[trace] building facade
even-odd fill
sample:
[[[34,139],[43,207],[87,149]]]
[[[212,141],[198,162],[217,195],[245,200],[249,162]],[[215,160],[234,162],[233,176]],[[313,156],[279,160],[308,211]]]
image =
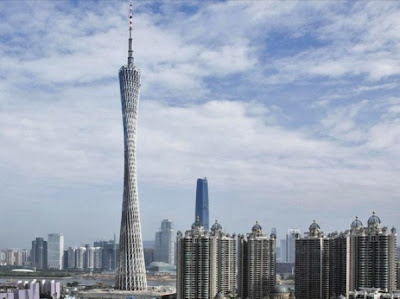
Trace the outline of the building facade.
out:
[[[292,228],[294,229],[289,229],[287,234],[286,237],[286,250],[287,250],[286,254],[286,258],[287,258],[286,262],[291,263],[295,263],[295,251],[296,239],[297,241],[299,234],[300,236],[300,230],[296,228]]]
[[[247,234],[247,238],[243,235],[238,235],[238,296],[241,298],[260,298],[269,297],[271,290],[276,283],[276,235],[271,234],[269,238],[264,234],[260,225],[256,222],[252,229],[251,233]]]
[[[47,269],[47,257],[48,251],[47,242],[42,238],[36,238],[32,243],[32,249],[31,253],[32,265],[34,267],[36,267],[36,269]]]
[[[51,233],[49,234],[48,235],[48,268],[51,269],[57,269],[59,270],[63,269],[64,247],[64,238],[63,234],[57,233]]]
[[[170,264],[175,264],[175,239],[174,234],[173,225],[172,221],[168,219],[164,219],[161,224],[160,232],[156,232],[155,239],[154,261],[167,263]]]
[[[236,283],[236,235],[231,236],[222,232],[222,226],[216,222],[212,227],[210,232],[206,230],[201,225],[199,219],[193,224],[191,230],[186,231],[185,236],[180,232],[177,233],[177,298],[198,299],[214,298],[220,292],[226,295],[235,293]]]
[[[205,230],[209,230],[209,206],[208,187],[208,183],[207,178],[201,179],[200,178],[197,180],[196,195],[195,217],[195,221],[197,221],[198,216],[200,220],[200,224],[204,227]]]
[[[101,247],[102,249],[102,270],[105,271],[115,271],[117,267],[119,258],[119,244],[116,243],[115,237],[114,236],[114,240],[104,241],[98,241],[94,242],[94,247]]]
[[[141,231],[136,165],[136,141],[137,119],[139,99],[140,79],[141,76],[140,71],[134,64],[132,41],[133,18],[131,5],[129,36],[128,62],[126,66],[122,66],[119,71],[119,75],[121,98],[124,139],[124,184],[120,236],[120,246],[119,265],[116,277],[116,288],[121,290],[142,291],[147,288],[146,271],[145,267]]]

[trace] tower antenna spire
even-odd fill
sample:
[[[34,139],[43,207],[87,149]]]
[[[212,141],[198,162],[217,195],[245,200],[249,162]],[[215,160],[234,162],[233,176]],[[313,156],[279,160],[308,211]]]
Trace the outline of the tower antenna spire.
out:
[[[133,65],[133,48],[132,44],[133,44],[132,38],[133,24],[133,5],[131,2],[130,6],[129,19],[129,40],[128,57],[128,66],[131,65]]]

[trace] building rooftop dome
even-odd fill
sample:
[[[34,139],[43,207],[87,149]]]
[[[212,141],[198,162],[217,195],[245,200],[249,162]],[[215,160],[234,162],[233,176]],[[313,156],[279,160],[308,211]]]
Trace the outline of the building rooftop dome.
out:
[[[226,298],[223,291],[218,292],[217,295],[213,298]]]
[[[290,293],[289,289],[285,286],[281,285],[276,285],[271,289],[271,293],[273,294],[277,294]]]
[[[373,214],[368,220],[368,226],[373,225],[377,225],[381,224],[381,221],[379,217],[375,215],[375,212],[373,212]]]
[[[217,220],[214,221],[216,222],[212,225],[211,229],[213,232],[222,230],[222,226],[219,224]]]
[[[253,233],[254,232],[261,231],[262,229],[262,228],[259,224],[257,220],[256,223],[252,228]]]
[[[191,228],[194,229],[196,227],[200,227],[201,226],[200,222],[200,218],[198,215],[196,218],[196,221],[193,223]]]
[[[313,222],[310,226],[309,228],[310,232],[311,230],[315,230],[318,229],[319,231],[320,227],[316,222],[314,219]]]
[[[363,225],[361,221],[359,220],[357,216],[356,215],[356,219],[351,223],[351,229],[357,229],[363,227]]]
[[[337,296],[337,299],[346,299],[346,297],[345,296],[341,294],[342,295]]]

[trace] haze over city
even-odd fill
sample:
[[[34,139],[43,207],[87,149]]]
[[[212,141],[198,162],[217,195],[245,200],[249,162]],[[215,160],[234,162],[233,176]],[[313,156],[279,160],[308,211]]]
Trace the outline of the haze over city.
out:
[[[314,2],[236,1],[224,2],[136,1],[134,20],[135,64],[143,71],[137,134],[138,184],[143,240],[152,240],[163,218],[172,218],[176,230],[187,230],[194,220],[196,178],[208,177],[211,224],[216,217],[228,232],[247,233],[257,219],[267,232],[274,226],[281,234],[296,226],[304,232],[315,218],[324,231],[342,230],[348,227],[357,214],[364,223],[374,210],[386,225],[399,227],[398,208],[400,130],[398,125],[400,109],[399,85],[400,65],[400,4],[396,2]],[[0,6],[0,193],[2,211],[0,241],[3,247],[29,247],[31,239],[52,232],[63,232],[68,246],[119,235],[123,181],[123,138],[118,77],[118,70],[126,59],[127,21],[127,1],[41,1],[29,2],[1,1]]]

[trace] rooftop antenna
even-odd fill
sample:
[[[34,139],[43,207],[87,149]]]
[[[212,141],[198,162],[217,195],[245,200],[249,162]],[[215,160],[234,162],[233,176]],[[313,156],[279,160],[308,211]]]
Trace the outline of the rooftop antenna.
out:
[[[128,66],[131,65],[133,65],[133,53],[132,40],[133,22],[133,5],[131,2],[130,6],[129,21],[129,41],[128,58]]]

